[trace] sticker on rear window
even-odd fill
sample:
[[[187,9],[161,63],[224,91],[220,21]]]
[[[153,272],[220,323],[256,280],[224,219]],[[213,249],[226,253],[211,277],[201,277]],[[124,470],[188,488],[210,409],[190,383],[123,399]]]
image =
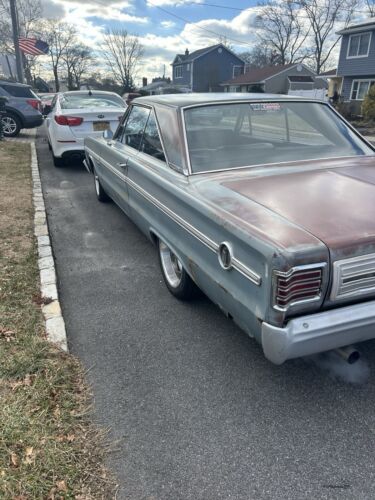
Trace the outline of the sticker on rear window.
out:
[[[250,108],[254,111],[276,112],[280,111],[281,107],[280,103],[252,103],[251,105],[250,103]]]

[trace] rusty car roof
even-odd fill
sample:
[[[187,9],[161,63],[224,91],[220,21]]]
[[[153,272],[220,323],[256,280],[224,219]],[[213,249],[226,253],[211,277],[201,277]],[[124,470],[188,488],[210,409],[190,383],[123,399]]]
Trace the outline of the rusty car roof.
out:
[[[241,102],[252,101],[262,101],[266,100],[281,101],[302,101],[321,102],[313,99],[296,96],[292,96],[277,94],[255,93],[229,93],[222,92],[218,93],[197,93],[175,94],[170,94],[147,96],[134,99],[134,103],[153,105],[154,104],[161,104],[163,105],[177,108],[196,105],[210,104],[218,102],[233,101]]]

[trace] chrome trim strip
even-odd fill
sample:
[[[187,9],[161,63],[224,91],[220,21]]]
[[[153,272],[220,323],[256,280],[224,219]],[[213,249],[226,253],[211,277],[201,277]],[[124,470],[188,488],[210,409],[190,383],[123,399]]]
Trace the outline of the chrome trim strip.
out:
[[[188,144],[187,138],[187,134],[185,120],[184,108],[182,108],[180,112],[180,116],[182,123],[183,137],[184,141],[185,153],[186,160],[187,158],[188,174],[186,175],[192,175],[192,169]]]
[[[115,175],[135,190],[156,207],[173,220],[212,251],[218,254],[219,244],[214,241],[173,211],[166,206],[136,183],[117,170],[109,163],[87,147],[86,148],[90,154],[98,161],[105,166]],[[232,261],[233,269],[235,269],[257,286],[261,286],[261,276],[252,270],[233,256]]]
[[[200,175],[204,175],[214,173],[225,173],[235,171],[255,168],[266,167],[275,167],[282,166],[286,164],[292,166],[306,163],[317,162],[321,162],[322,160],[329,161],[339,160],[343,159],[360,158],[375,158],[375,155],[358,155],[354,156],[328,157],[310,159],[304,160],[297,160],[274,163],[259,164],[228,168],[226,169],[220,169],[198,172],[193,172],[189,175],[195,176]],[[327,168],[326,166],[321,168]]]

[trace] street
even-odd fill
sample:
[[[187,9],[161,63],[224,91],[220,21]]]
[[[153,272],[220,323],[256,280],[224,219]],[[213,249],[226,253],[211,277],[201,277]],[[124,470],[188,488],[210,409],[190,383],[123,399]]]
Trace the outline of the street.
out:
[[[60,295],[67,331],[70,351],[82,361],[93,391],[94,421],[109,430],[108,439],[113,450],[108,459],[120,485],[118,498],[135,500],[304,499],[353,499],[362,500],[374,498],[375,462],[374,457],[375,341],[360,345],[362,359],[351,367],[333,354],[290,361],[281,366],[275,366],[265,359],[260,346],[223,315],[217,307],[204,297],[189,303],[179,302],[169,293],[162,280],[156,252],[152,245],[114,203],[102,204],[96,200],[93,180],[81,164],[54,168],[43,128],[36,142],[42,183],[57,270]]]

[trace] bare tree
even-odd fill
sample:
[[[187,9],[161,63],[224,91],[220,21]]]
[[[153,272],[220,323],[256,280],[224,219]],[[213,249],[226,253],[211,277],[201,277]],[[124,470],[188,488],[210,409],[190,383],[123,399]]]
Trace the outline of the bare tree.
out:
[[[144,52],[141,44],[137,35],[130,34],[124,29],[109,29],[104,36],[104,45],[103,56],[113,77],[123,86],[123,93],[132,90],[134,86],[134,81],[137,75],[138,68]]]
[[[241,53],[239,55],[245,62],[247,67],[252,68],[260,68],[266,66],[271,66],[275,65],[280,64],[280,59],[279,54],[275,51],[263,45],[259,44],[254,46],[252,50]]]
[[[259,18],[258,25],[261,27],[258,33],[258,37],[262,46],[273,54],[278,54],[278,64],[286,64],[302,61],[306,54],[303,49],[306,40],[308,36],[308,30],[298,15],[298,8],[294,0],[287,0],[282,3],[270,0],[262,4],[262,8],[259,14]]]
[[[45,41],[49,44],[49,52],[50,60],[49,64],[54,76],[56,92],[60,91],[60,75],[63,68],[64,58],[65,54],[73,47],[77,44],[77,32],[75,26],[57,19],[44,20],[43,27]]]
[[[339,24],[342,26],[347,26],[353,16],[355,10],[358,5],[358,0],[297,0],[301,11],[301,15],[305,16],[310,26],[310,31],[312,35],[312,40],[311,45],[312,49],[310,58],[317,74],[321,73],[329,62],[331,55],[339,40],[334,34]]]
[[[367,13],[370,17],[375,17],[375,0],[365,0],[365,6]]]
[[[61,58],[64,63],[67,74],[68,90],[80,89],[81,79],[84,74],[88,72],[92,65],[93,60],[92,56],[92,52],[90,48],[81,44],[77,44],[75,45],[69,45],[63,53]]]
[[[36,37],[39,33],[39,26],[42,13],[42,6],[40,0],[18,0],[17,5],[17,12],[20,36],[25,37]],[[13,42],[9,0],[0,0],[0,11],[2,14],[0,20],[0,49],[6,53],[13,54],[14,50]],[[33,74],[35,70],[37,57],[30,55],[23,55],[23,64],[27,82],[31,84],[33,80]]]

